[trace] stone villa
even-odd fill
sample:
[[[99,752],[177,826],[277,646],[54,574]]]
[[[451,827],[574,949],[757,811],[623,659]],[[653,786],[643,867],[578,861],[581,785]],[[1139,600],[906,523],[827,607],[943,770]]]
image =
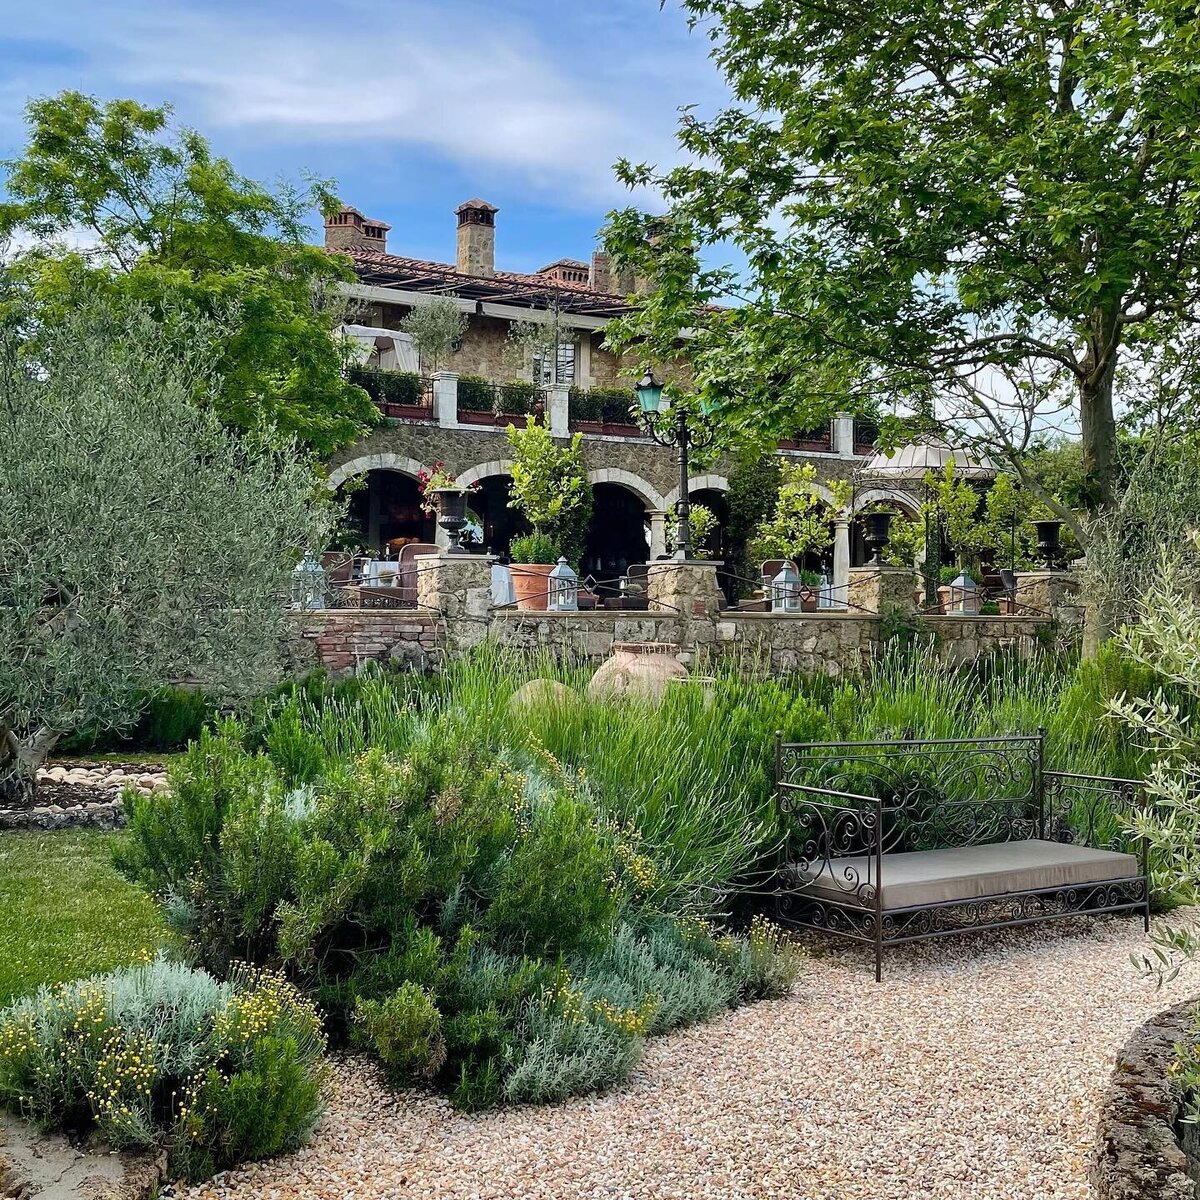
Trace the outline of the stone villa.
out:
[[[614,277],[605,254],[593,252],[589,263],[564,257],[529,275],[496,269],[496,207],[474,198],[457,207],[456,255],[453,264],[418,260],[387,252],[388,226],[348,206],[326,220],[325,247],[349,255],[359,279],[346,287],[353,304],[346,331],[359,342],[372,367],[420,374],[421,392],[400,405],[378,400],[388,420],[331,462],[330,485],[336,488],[358,479],[350,509],[363,541],[374,549],[395,551],[408,542],[435,540],[434,524],[419,508],[417,472],[441,460],[463,485],[479,484],[470,501],[486,549],[502,553],[520,526],[520,517],[507,507],[509,460],[505,426],[526,419],[531,383],[540,385],[540,402],[552,433],[563,437],[579,430],[596,505],[582,570],[600,579],[667,553],[666,515],[679,497],[674,454],[643,435],[625,410],[633,401],[631,369],[604,346],[605,324],[627,308],[638,281]],[[873,432],[840,415],[826,428],[781,444],[777,453],[813,462],[821,479],[844,478],[870,454]],[[437,295],[451,296],[470,322],[459,346],[433,375],[399,325],[411,310]],[[556,364],[535,364],[520,393],[506,350],[514,321],[550,321],[554,312],[563,331]],[[865,554],[848,514],[830,512],[836,531],[833,550],[821,564],[837,587]],[[691,498],[709,506],[723,520],[731,465],[720,460],[692,479]],[[867,493],[856,498],[856,509],[877,497]],[[711,548],[719,556],[724,548],[719,539]]]

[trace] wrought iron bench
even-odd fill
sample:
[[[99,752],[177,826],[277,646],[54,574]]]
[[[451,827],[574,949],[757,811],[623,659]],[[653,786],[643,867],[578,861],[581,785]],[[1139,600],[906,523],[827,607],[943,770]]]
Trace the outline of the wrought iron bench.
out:
[[[1139,782],[1048,770],[1045,765],[1045,731],[1032,735],[947,740],[852,743],[786,743],[779,734],[776,743],[776,804],[788,838],[777,910],[784,923],[825,931],[874,946],[877,981],[881,979],[883,948],[962,932],[1028,924],[1067,916],[1140,910],[1149,929],[1148,848],[1125,831],[1119,813],[1145,803]]]

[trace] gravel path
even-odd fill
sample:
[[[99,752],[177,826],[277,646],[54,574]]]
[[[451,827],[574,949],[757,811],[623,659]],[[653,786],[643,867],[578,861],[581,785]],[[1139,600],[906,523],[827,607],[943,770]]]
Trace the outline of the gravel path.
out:
[[[350,1200],[420,1197],[472,1200],[638,1200],[724,1198],[743,1200],[1052,1200],[1088,1197],[1086,1171],[1100,1099],[1116,1050],[1137,1023],[1172,1003],[1200,993],[1200,966],[1190,966],[1161,992],[1136,978],[1128,954],[1146,947],[1140,920],[1120,918],[1073,922],[904,948],[886,955],[884,983],[875,985],[866,954],[832,952],[811,963],[792,999],[746,1007],[719,1021],[652,1041],[634,1078],[618,1092],[550,1108],[510,1110],[479,1116],[456,1115],[438,1096],[389,1092],[366,1063],[350,1059],[336,1068],[336,1094],[314,1144],[296,1156],[247,1167],[175,1196]]]

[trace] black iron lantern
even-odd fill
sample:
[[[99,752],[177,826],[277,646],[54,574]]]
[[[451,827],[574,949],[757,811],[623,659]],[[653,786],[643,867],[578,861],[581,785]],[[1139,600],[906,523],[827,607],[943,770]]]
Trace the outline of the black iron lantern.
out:
[[[1063,521],[1058,518],[1032,521],[1037,539],[1036,549],[1045,569],[1054,569],[1059,561],[1060,553],[1060,538]]]
[[[864,533],[864,540],[873,554],[867,565],[872,566],[883,566],[882,553],[890,540],[890,526],[894,513],[889,510],[876,510],[863,515]]]

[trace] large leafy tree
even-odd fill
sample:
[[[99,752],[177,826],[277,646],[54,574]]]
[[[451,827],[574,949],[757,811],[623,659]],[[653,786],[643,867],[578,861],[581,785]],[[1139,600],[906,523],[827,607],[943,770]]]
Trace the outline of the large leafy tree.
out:
[[[307,243],[305,219],[314,207],[328,209],[334,199],[325,183],[272,190],[242,176],[194,130],[168,130],[169,107],[146,108],[129,99],[104,103],[76,92],[66,92],[28,105],[29,142],[22,157],[7,164],[7,202],[0,204],[0,241],[14,235],[35,245],[12,263],[12,274],[36,321],[52,326],[91,292],[137,300],[164,312],[186,306],[200,316],[218,317],[226,329],[221,346],[219,392],[210,398],[225,421],[241,428],[274,427],[326,455],[357,437],[377,416],[367,394],[346,380],[342,351],[332,332],[341,315],[337,283],[353,277],[345,260]],[[87,251],[63,249],[64,239],[91,245]]]
[[[279,678],[286,662],[286,607],[292,567],[303,547],[325,544],[329,509],[308,457],[257,433],[239,434],[224,426],[212,405],[195,403],[220,391],[214,363],[224,339],[208,322],[165,322],[155,309],[94,298],[44,332],[34,347],[13,314],[0,318],[0,789],[22,789],[61,735],[80,728],[119,729],[137,716],[139,694],[168,683],[197,682],[224,696],[254,695]]]
[[[989,440],[1018,467],[1057,420],[1081,438],[1086,507],[1095,510],[1113,502],[1118,477],[1116,379],[1123,359],[1144,382],[1163,353],[1177,356],[1200,312],[1200,155],[1195,151],[1200,102],[1200,10],[1184,0],[1150,0],[1130,6],[1091,0],[856,0],[830,5],[811,0],[682,0],[694,23],[707,30],[736,102],[707,120],[685,111],[679,137],[691,163],[669,171],[619,163],[624,181],[659,188],[669,209],[657,219],[633,209],[612,215],[609,248],[658,284],[656,293],[614,333],[617,342],[641,339],[651,352],[681,351],[693,360],[698,387],[721,399],[734,426],[778,428],[798,411],[816,417],[863,394],[898,397]],[[744,255],[746,270],[698,269],[698,250],[725,243]],[[734,296],[737,303],[722,312],[704,305]]]

